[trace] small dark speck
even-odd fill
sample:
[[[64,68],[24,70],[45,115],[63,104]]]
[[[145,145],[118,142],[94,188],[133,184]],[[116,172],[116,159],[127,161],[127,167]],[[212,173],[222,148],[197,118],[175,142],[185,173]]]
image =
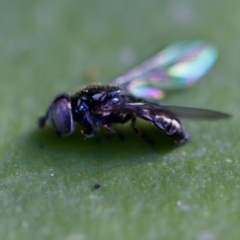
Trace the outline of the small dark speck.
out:
[[[101,185],[97,183],[97,185],[96,183],[94,187],[96,188],[94,189],[98,189],[102,186]]]

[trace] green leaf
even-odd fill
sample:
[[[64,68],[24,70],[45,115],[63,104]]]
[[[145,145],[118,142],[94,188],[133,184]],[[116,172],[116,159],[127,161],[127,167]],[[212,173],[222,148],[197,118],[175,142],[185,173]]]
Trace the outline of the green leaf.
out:
[[[1,121],[0,132],[0,214],[0,239],[61,239],[76,240],[99,239],[191,239],[202,240],[239,239],[240,203],[239,151],[240,147],[239,108],[239,18],[240,4],[230,1],[160,1],[156,0],[86,1],[31,1],[27,0],[11,1],[0,2],[0,51],[0,106]],[[126,137],[124,142],[104,131],[92,139],[84,140],[78,130],[70,137],[59,139],[49,127],[42,131],[37,128],[37,117],[44,114],[52,98],[57,94],[63,92],[75,92],[79,87],[94,82],[106,83],[175,41],[202,39],[215,44],[219,50],[219,59],[211,71],[192,88],[170,96],[166,99],[165,104],[214,109],[235,115],[232,119],[213,122],[185,121],[186,128],[193,138],[187,145],[176,148],[172,147],[171,142],[149,123],[139,122],[140,128],[156,141],[156,145],[151,145],[138,138],[129,125],[119,127]],[[94,184],[100,184],[100,188],[96,189]]]

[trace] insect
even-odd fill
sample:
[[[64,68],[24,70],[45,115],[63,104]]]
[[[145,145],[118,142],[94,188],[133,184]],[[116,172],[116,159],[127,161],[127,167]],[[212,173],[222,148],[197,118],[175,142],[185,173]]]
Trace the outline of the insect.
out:
[[[142,137],[147,140],[136,125],[136,119],[140,118],[151,123],[172,139],[176,145],[180,145],[186,142],[190,138],[179,118],[204,119],[215,120],[231,117],[228,114],[210,110],[185,107],[161,105],[158,101],[162,98],[167,91],[185,88],[194,83],[206,73],[214,63],[217,57],[217,51],[215,47],[203,41],[196,41],[192,42],[183,42],[172,44],[164,50],[137,67],[131,70],[124,75],[116,79],[107,85],[96,84],[85,87],[73,95],[65,94],[61,94],[55,97],[50,106],[45,116],[39,118],[39,127],[43,129],[48,121],[57,134],[61,137],[67,136],[73,133],[75,129],[74,122],[78,123],[85,128],[80,131],[86,137],[93,137],[97,129],[104,128],[111,132],[116,133],[121,138],[123,136],[112,127],[116,124],[123,124],[130,121],[133,129]]]

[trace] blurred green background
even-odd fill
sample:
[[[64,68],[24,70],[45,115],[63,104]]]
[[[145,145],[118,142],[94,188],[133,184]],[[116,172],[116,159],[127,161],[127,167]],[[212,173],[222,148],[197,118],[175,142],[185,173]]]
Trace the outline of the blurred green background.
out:
[[[200,240],[239,239],[240,210],[239,137],[239,118],[240,34],[239,21],[240,3],[236,1],[182,0],[122,0],[118,1],[108,0],[95,1],[91,0],[46,1],[34,0],[8,1],[2,0],[0,4],[0,113],[1,120],[0,133],[0,239],[58,239],[77,240],[100,239],[192,239]],[[58,139],[49,127],[44,131],[38,130],[36,121],[38,116],[43,114],[54,95],[61,92],[73,93],[80,87],[95,81],[106,83],[175,41],[190,40],[203,39],[215,44],[219,50],[219,59],[211,71],[193,88],[177,93],[166,98],[165,103],[170,104],[214,109],[234,114],[234,119],[216,122],[185,121],[186,126],[192,137],[192,141],[182,147],[173,149],[164,136],[156,136],[158,144],[153,146],[146,143],[136,136],[129,126],[119,127],[126,136],[126,141],[122,142],[116,138],[109,138],[106,132],[99,134],[96,138],[84,140],[77,131],[66,139]],[[141,127],[151,135],[155,135],[156,129],[141,121]],[[93,189],[96,183],[101,183],[101,189]]]

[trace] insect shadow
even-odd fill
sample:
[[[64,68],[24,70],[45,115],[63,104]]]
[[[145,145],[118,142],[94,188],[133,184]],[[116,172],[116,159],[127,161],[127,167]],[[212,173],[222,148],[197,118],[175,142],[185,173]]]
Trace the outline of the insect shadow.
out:
[[[128,127],[118,127],[118,129],[124,136],[124,140],[119,139],[117,135],[108,132],[103,130],[98,133],[96,137],[84,139],[78,130],[67,138],[60,138],[49,128],[45,131],[35,130],[28,135],[25,145],[32,146],[39,155],[34,161],[38,159],[42,162],[45,157],[45,163],[55,167],[60,166],[66,168],[74,168],[78,171],[97,171],[110,168],[139,164],[159,159],[176,148],[173,147],[173,141],[169,139],[150,124],[139,124],[142,128],[143,132],[147,132],[147,136],[153,143],[146,142]]]

